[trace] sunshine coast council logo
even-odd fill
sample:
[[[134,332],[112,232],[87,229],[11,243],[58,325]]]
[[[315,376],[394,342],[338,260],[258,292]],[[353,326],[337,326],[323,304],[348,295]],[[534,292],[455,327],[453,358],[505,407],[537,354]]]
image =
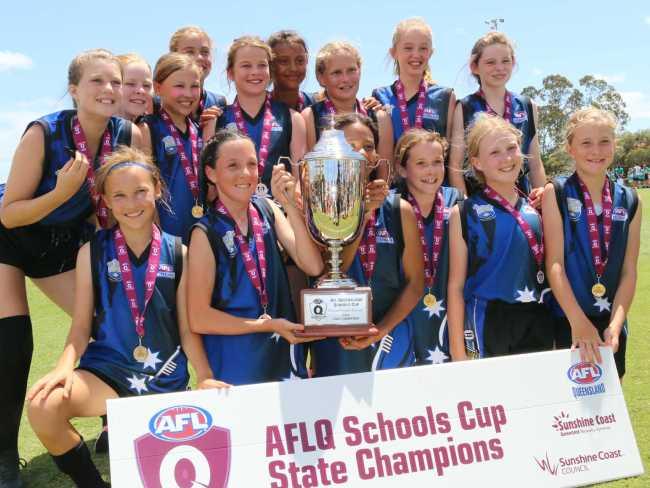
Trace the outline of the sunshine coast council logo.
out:
[[[552,476],[557,476],[558,470],[559,465],[557,461],[551,461],[547,451],[544,458],[539,459],[535,456],[534,459],[536,463],[540,470],[547,473]]]

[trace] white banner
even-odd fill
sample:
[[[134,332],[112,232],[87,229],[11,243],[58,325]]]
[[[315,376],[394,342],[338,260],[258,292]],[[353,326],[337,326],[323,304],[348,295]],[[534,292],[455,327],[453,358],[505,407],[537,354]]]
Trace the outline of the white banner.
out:
[[[302,488],[328,486],[417,487],[486,485],[540,487],[576,486],[642,474],[643,468],[610,349],[602,349],[603,364],[581,363],[576,352],[559,351],[308,380],[235,387],[228,390],[196,391],[108,401],[112,487],[215,488],[283,487]]]

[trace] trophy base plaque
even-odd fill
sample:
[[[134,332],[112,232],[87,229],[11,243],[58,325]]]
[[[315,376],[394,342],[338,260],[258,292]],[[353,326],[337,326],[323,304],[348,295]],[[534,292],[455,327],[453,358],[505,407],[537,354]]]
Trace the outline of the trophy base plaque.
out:
[[[375,334],[372,330],[372,295],[369,287],[349,288],[323,288],[305,289],[301,291],[301,315],[305,328],[304,332],[295,332],[298,337],[330,337],[369,336]]]

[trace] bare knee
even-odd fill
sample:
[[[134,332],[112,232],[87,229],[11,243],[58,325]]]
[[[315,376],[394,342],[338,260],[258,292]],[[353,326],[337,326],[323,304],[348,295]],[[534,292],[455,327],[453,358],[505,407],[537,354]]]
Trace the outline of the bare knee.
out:
[[[29,404],[27,410],[29,421],[33,429],[39,437],[44,436],[51,432],[56,432],[69,420],[68,409],[64,403],[62,387],[57,387],[44,399],[41,391]]]

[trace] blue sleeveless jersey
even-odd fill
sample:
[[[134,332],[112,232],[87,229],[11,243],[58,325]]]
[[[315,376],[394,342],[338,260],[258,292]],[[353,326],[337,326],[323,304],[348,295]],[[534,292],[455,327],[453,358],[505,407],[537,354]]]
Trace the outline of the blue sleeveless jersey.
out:
[[[300,92],[303,98],[303,105],[302,110],[311,106],[316,103],[316,99],[317,93],[309,93],[302,91]]]
[[[203,335],[203,341],[214,376],[230,384],[239,385],[306,377],[305,351],[302,345],[291,345],[277,334],[265,333],[253,333],[240,335]],[[215,287],[212,294],[212,307],[237,317],[248,318],[258,318],[263,312],[259,296],[246,271],[243,260],[234,236],[234,223],[230,218],[212,210],[195,225],[206,233],[215,257],[216,265]],[[272,209],[268,200],[255,198],[253,203],[263,220],[267,267],[268,314],[275,318],[283,318],[295,322],[295,312],[288,289],[289,283],[277,242]],[[257,256],[256,245],[249,228],[248,241],[252,255]]]
[[[444,228],[443,237],[436,277],[431,293],[436,297],[437,303],[433,308],[427,308],[422,301],[428,290],[425,285],[421,299],[406,319],[413,331],[416,360],[416,364],[435,364],[449,361],[449,350],[446,303],[449,266],[449,250],[448,221],[450,209],[455,205],[460,196],[458,190],[452,187],[441,187],[445,205],[444,218]],[[432,248],[433,228],[433,218],[434,214],[433,209],[430,215],[424,218],[425,230],[425,238],[430,253]]]
[[[522,139],[521,152],[525,155],[529,154],[532,140],[536,134],[536,130],[533,117],[532,104],[529,98],[525,96],[512,93],[512,110],[510,123],[522,132]],[[463,119],[464,127],[466,132],[474,121],[478,114],[488,111],[485,100],[479,94],[474,93],[465,97],[459,101],[463,109]],[[527,158],[524,158],[524,174],[518,179],[518,185],[525,193],[529,193],[531,188],[528,178],[528,163]]]
[[[567,177],[556,178],[553,182],[556,191],[557,203],[562,217],[564,240],[564,259],[565,271],[576,299],[586,315],[592,317],[601,317],[610,316],[611,306],[618,288],[628,240],[629,228],[637,209],[638,199],[634,190],[616,183],[609,182],[613,202],[612,213],[612,230],[608,253],[606,253],[602,239],[603,233],[602,213],[598,218],[601,252],[607,259],[604,275],[600,279],[606,288],[606,295],[600,299],[595,299],[590,290],[596,281],[596,273],[593,263],[584,199],[578,182],[577,173]],[[566,316],[556,302],[553,311],[560,316]]]
[[[163,231],[182,238],[185,244],[188,240],[188,233],[190,228],[197,220],[191,215],[191,210],[195,203],[195,199],[189,187],[175,142],[158,112],[142,118],[150,129],[152,152],[155,163],[160,170],[169,194],[169,208],[161,203],[157,204],[161,226]],[[179,130],[186,155],[191,162],[192,150],[188,129],[184,134]],[[203,204],[204,196],[201,192],[199,198],[199,204]],[[197,126],[199,137],[199,151],[202,146],[200,132]]]
[[[222,95],[212,92],[208,90],[204,89],[201,96],[201,100],[204,110],[209,108],[213,106],[217,106],[221,108],[225,108],[227,104],[226,98]],[[196,114],[200,117],[201,113]],[[198,122],[198,118],[196,121]]]
[[[402,264],[402,257],[404,248],[400,208],[400,195],[392,192],[378,210],[375,228],[376,232],[376,247],[377,257],[374,272],[369,285],[364,274],[358,251],[347,274],[361,286],[370,286],[372,293],[372,323],[379,323],[401,293],[405,285]],[[310,346],[315,363],[315,376],[327,376],[409,366],[414,363],[413,334],[408,323],[405,319],[380,341],[361,351],[351,351],[343,349],[336,338],[330,338],[315,342]]]
[[[290,110],[284,103],[271,100],[271,110],[273,117],[269,150],[263,174],[259,177],[270,193],[271,189],[270,184],[273,166],[278,164],[280,157],[291,157],[290,146],[292,135],[292,124]],[[259,157],[264,116],[264,104],[256,116],[250,117],[242,108],[242,113],[249,137],[253,140]],[[232,105],[228,105],[219,119],[217,125],[217,129],[228,127],[233,129],[237,129]],[[288,160],[283,160],[286,170],[291,172],[291,166]]]
[[[34,195],[34,199],[55,189],[57,178],[56,172],[64,166],[71,156],[67,153],[66,148],[75,149],[74,140],[72,134],[72,119],[76,114],[76,110],[65,110],[47,115],[29,123],[27,129],[36,124],[42,128],[44,133],[44,145],[45,153],[44,157],[43,174]],[[75,225],[82,221],[92,214],[93,207],[87,182],[84,182],[77,192],[65,202],[41,220],[40,223],[45,225],[66,226]],[[107,127],[111,134],[112,146],[114,150],[118,145],[131,145],[131,122],[115,117],[110,117]],[[96,171],[99,167],[101,162],[96,158],[93,162]]]
[[[145,363],[137,362],[133,357],[133,349],[140,343],[124,289],[111,229],[98,231],[91,241],[91,259],[95,307],[92,331],[92,340],[80,361],[80,367],[101,373],[134,394],[171,392],[186,390],[189,378],[186,356],[181,348],[176,306],[176,291],[182,269],[182,250],[180,240],[162,232],[161,257],[153,295],[145,311],[145,335],[142,342],[150,353]],[[149,253],[148,249],[138,258],[129,252],[139,306],[141,310],[144,302],[144,283]]]
[[[430,131],[434,131],[445,137],[447,132],[447,125],[449,102],[452,91],[452,89],[433,84],[427,87],[424,112],[423,115],[423,129]],[[372,96],[378,100],[382,105],[391,107],[390,113],[393,130],[394,144],[398,140],[403,133],[403,130],[399,105],[395,89],[395,83],[391,84],[393,85],[377,88],[372,92]],[[407,108],[411,127],[414,127],[416,110],[418,97],[418,92],[407,101]]]

